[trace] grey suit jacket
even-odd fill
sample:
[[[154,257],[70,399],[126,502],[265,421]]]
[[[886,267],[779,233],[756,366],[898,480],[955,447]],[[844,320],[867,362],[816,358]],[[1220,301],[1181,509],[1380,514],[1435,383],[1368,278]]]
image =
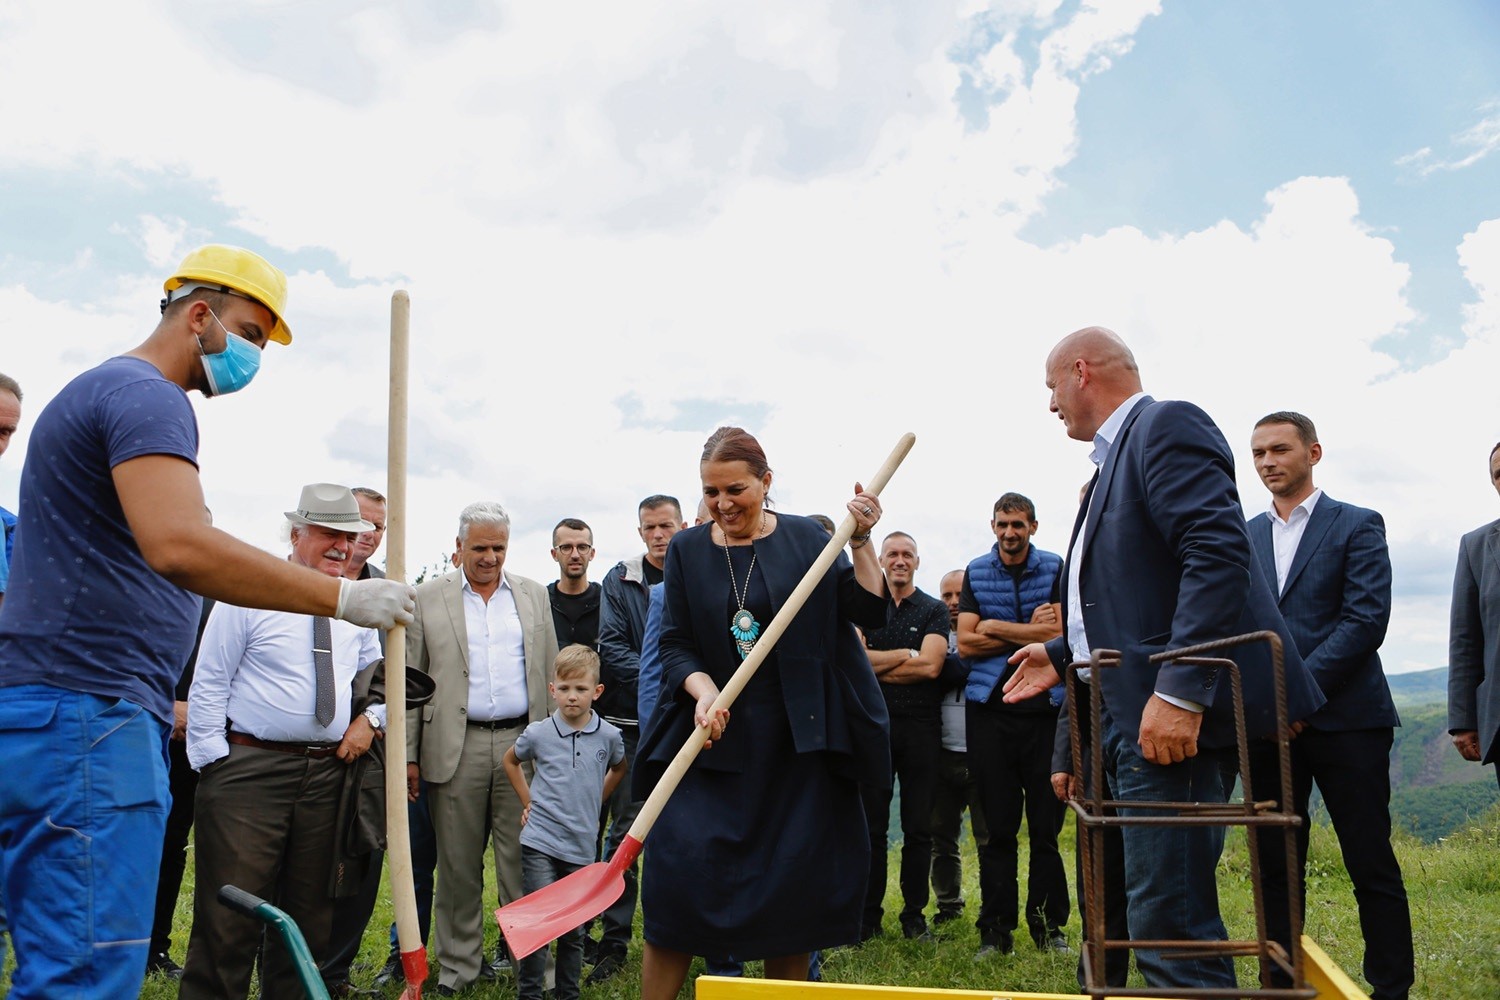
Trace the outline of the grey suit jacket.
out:
[[[1449,668],[1449,732],[1477,730],[1482,761],[1489,764],[1500,758],[1500,676],[1500,588],[1500,519],[1462,536],[1451,605]]]
[[[432,675],[437,690],[430,703],[408,714],[407,746],[408,760],[419,764],[423,780],[439,784],[450,780],[457,769],[464,739],[469,685],[469,650],[463,602],[463,570],[459,570],[418,586],[415,619],[407,629],[407,665]],[[524,630],[524,653],[530,722],[541,720],[550,713],[548,685],[557,649],[555,629],[545,585],[505,572],[504,577],[514,594],[517,611]]]

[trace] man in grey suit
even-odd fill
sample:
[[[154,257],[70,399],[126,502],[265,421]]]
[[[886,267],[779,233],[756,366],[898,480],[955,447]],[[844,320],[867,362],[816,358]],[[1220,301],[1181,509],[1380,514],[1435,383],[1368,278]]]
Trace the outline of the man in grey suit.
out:
[[[1451,611],[1449,671],[1449,730],[1456,748],[1466,760],[1490,764],[1500,760],[1500,665],[1497,661],[1496,633],[1500,631],[1500,519],[1463,535],[1455,578]],[[1491,484],[1500,492],[1500,444],[1495,445],[1488,458]],[[1495,771],[1500,781],[1500,766]]]
[[[425,780],[438,854],[438,887],[435,903],[435,943],[443,964],[435,995],[453,995],[479,978],[483,957],[483,858],[487,837],[493,841],[499,898],[502,905],[522,896],[519,839],[522,807],[503,769],[502,758],[528,723],[548,717],[547,683],[558,644],[544,585],[503,571],[509,539],[509,517],[498,503],[479,501],[461,512],[456,547],[460,569],[418,587],[416,616],[407,633],[408,664],[431,675],[438,689],[431,702],[410,714],[408,722],[408,789],[414,801]]]
[[[1410,912],[1400,867],[1391,846],[1389,756],[1398,719],[1379,656],[1391,611],[1391,570],[1383,521],[1377,512],[1337,501],[1314,486],[1313,471],[1322,454],[1313,422],[1301,413],[1282,411],[1263,417],[1254,428],[1250,445],[1255,469],[1272,496],[1271,507],[1248,522],[1251,545],[1269,580],[1275,580],[1278,605],[1297,650],[1328,700],[1291,744],[1294,807],[1303,822],[1296,832],[1298,898],[1305,913],[1305,879],[1311,787],[1316,782],[1334,826],[1354,890],[1365,947],[1363,970],[1377,1000],[1405,1000],[1415,977]],[[1268,935],[1288,948],[1291,937],[1285,842],[1280,834],[1263,830],[1258,841]],[[1256,799],[1281,799],[1278,757],[1274,744],[1258,740],[1251,749],[1253,791]],[[1290,986],[1289,976],[1267,967],[1273,985]]]

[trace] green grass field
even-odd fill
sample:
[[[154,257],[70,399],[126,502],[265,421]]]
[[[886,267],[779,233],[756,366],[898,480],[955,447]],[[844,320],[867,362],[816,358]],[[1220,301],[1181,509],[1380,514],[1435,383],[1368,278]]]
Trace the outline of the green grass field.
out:
[[[1416,936],[1417,976],[1413,1000],[1493,1000],[1500,995],[1500,810],[1493,810],[1471,826],[1433,845],[1403,836],[1397,845],[1411,902]],[[838,949],[825,957],[824,974],[828,981],[975,989],[1067,992],[1076,987],[1073,959],[1035,952],[1025,940],[1013,955],[974,962],[978,942],[971,918],[941,927],[936,943],[907,942],[899,936],[894,917],[900,906],[893,875],[885,935],[859,948]],[[1362,944],[1352,894],[1331,828],[1315,827],[1309,859],[1308,932],[1358,982]],[[1243,834],[1232,831],[1220,874],[1221,906],[1233,937],[1252,937],[1253,917]],[[354,975],[357,983],[367,986],[385,957],[389,907],[382,905],[372,922]],[[627,969],[608,983],[583,988],[584,1000],[638,1000],[639,944],[636,940]],[[174,936],[174,957],[182,960],[191,917],[186,886]],[[977,914],[978,895],[971,843],[964,867],[970,918]],[[475,997],[514,997],[514,983],[506,978],[466,994]],[[141,995],[149,1000],[166,1000],[176,995],[175,984],[152,978]],[[1255,982],[1253,962],[1241,959],[1241,983]],[[1076,912],[1067,931],[1076,945],[1080,931]],[[490,921],[488,949],[492,954],[498,931]],[[1068,823],[1066,855],[1071,855],[1073,832]]]

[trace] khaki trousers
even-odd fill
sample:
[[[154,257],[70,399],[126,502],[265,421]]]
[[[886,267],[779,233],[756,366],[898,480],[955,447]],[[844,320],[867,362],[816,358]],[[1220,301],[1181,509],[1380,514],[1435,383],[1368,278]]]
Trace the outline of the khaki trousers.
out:
[[[441,962],[440,985],[462,988],[477,980],[484,958],[483,857],[487,840],[493,842],[496,881],[501,906],[523,896],[520,847],[521,805],[501,765],[505,753],[515,742],[525,726],[495,731],[466,725],[463,747],[455,775],[447,782],[426,785],[437,848],[437,879],[434,902],[435,945]],[[523,765],[529,780],[532,768]]]

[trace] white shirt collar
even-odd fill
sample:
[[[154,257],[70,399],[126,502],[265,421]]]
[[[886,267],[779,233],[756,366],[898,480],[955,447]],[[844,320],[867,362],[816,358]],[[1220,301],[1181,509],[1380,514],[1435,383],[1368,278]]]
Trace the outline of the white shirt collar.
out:
[[[470,582],[466,572],[461,569],[459,570],[462,580],[462,589],[466,592],[479,596],[477,591],[473,587]],[[508,578],[502,571],[500,583],[498,590],[511,590],[509,585]]]
[[[1315,488],[1311,494],[1289,512],[1288,517],[1284,519],[1280,517],[1273,498],[1269,508],[1269,514],[1272,520],[1284,524],[1289,523],[1298,510],[1303,510],[1305,518],[1309,518],[1322,494],[1321,488]]]
[[[1132,395],[1120,404],[1099,428],[1094,436],[1094,447],[1089,458],[1100,469],[1105,462],[1114,441],[1118,436],[1125,419],[1139,400],[1145,397],[1146,393],[1142,391]]]

